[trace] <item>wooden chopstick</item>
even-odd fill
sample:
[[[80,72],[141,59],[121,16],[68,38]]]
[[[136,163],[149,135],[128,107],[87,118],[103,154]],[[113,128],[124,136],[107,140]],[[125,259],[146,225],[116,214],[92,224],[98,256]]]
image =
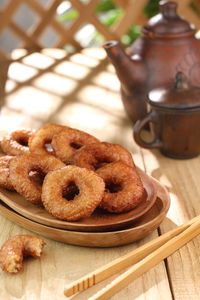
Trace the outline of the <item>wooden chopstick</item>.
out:
[[[169,253],[171,245],[168,249],[168,243],[176,243],[176,238],[178,241],[181,236],[181,240],[178,245],[178,248],[185,244],[180,244],[185,234],[187,235],[187,239],[186,244],[190,239],[188,239],[187,231],[189,229],[193,232],[193,226],[199,223],[199,231],[195,230],[195,237],[200,231],[200,216],[197,216],[186,223],[180,226],[178,226],[172,230],[162,235],[146,244],[111,262],[84,276],[68,285],[64,292],[65,296],[71,296],[77,293],[87,289],[100,282],[106,279],[124,269],[134,264],[137,264],[120,276],[109,285],[98,293],[95,295],[100,295],[100,298],[94,298],[94,296],[89,300],[104,299],[108,298],[101,298],[102,293],[110,293],[109,291],[114,289],[114,293],[123,287],[136,277],[135,276],[139,276],[141,270],[137,272],[134,267],[140,265],[139,261],[146,263],[145,258],[152,255],[156,252],[162,251],[168,255],[163,258],[161,254],[154,260],[147,263],[150,269],[152,263],[156,262],[154,265],[159,262],[178,249],[177,247],[174,251],[172,246],[172,252]],[[126,274],[129,278],[125,280],[124,277],[126,278]],[[133,268],[134,275],[132,275],[132,270]],[[144,268],[142,267],[142,270],[147,270]],[[194,237],[191,234],[191,239]],[[131,272],[131,276],[130,277],[129,272]],[[161,259],[158,261],[157,263],[157,259]],[[116,291],[116,285],[118,286]],[[122,283],[118,284],[120,283],[122,279]],[[147,271],[144,271],[142,274]]]
[[[146,257],[136,264],[129,268],[129,270],[125,272],[114,280],[104,288],[88,299],[89,300],[105,300],[111,297],[132,281],[143,274],[173,253],[184,245],[200,233],[200,220],[198,220],[178,235],[173,238],[156,250],[154,251]]]

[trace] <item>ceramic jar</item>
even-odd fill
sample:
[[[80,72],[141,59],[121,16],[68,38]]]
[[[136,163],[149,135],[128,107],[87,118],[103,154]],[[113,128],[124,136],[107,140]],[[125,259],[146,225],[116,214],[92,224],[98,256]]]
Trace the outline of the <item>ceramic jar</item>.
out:
[[[147,100],[150,111],[143,119],[137,121],[134,127],[134,139],[141,147],[148,148],[159,148],[164,155],[174,158],[181,159],[185,159],[194,157],[200,154],[200,88],[190,86],[186,78],[182,72],[178,72],[176,76],[176,81],[174,86],[166,88],[153,89],[148,95],[148,99]],[[151,133],[155,136],[151,142],[146,142],[141,136],[141,132],[147,124],[150,124]]]

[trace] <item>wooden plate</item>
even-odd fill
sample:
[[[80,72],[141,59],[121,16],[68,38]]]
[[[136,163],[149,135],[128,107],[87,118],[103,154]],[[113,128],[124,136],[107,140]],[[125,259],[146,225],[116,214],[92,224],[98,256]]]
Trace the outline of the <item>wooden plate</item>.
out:
[[[34,205],[26,200],[16,192],[12,192],[4,189],[0,189],[0,199],[11,208],[15,211],[33,221],[35,221],[41,224],[46,225],[53,227],[67,229],[67,230],[84,231],[90,232],[109,231],[123,228],[130,225],[147,212],[152,207],[156,200],[157,193],[155,185],[152,178],[144,173],[143,171],[139,170],[140,175],[146,192],[143,202],[134,209],[126,213],[119,214],[115,214],[107,213],[105,211],[98,209],[88,218],[83,219],[79,221],[73,222],[69,222],[56,219],[43,208],[38,206]]]
[[[131,226],[125,229],[107,232],[80,232],[54,228],[55,227],[46,226],[30,220],[20,215],[2,202],[0,202],[0,213],[2,214],[12,221],[25,228],[29,230],[42,235],[48,238],[65,243],[74,245],[94,247],[111,247],[123,245],[131,243],[140,239],[144,237],[157,228],[163,220],[169,208],[170,202],[169,196],[167,190],[158,182],[154,180],[157,186],[158,196],[152,208],[144,215]]]

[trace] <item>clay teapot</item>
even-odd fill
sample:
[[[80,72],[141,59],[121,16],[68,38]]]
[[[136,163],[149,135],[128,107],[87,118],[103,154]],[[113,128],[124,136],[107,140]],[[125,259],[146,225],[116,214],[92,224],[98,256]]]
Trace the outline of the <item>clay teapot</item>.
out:
[[[189,83],[194,86],[200,86],[200,40],[195,38],[195,27],[182,18],[177,13],[177,3],[172,1],[160,1],[160,13],[149,20],[147,24],[142,29],[142,36],[134,42],[132,46],[125,52],[117,41],[110,41],[104,44],[103,46],[112,62],[121,83],[121,95],[125,110],[130,119],[135,123],[137,119],[141,119],[147,114],[147,107],[145,99],[149,91],[155,88],[172,85],[175,76],[177,72],[183,72],[189,79]]]

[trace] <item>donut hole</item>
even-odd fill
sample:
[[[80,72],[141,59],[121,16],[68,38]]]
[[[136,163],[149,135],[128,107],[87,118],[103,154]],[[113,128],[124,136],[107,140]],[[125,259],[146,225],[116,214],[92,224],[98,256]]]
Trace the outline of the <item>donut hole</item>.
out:
[[[43,184],[44,179],[46,175],[43,170],[42,170],[38,168],[39,169],[32,169],[29,173],[29,175],[28,173],[29,177],[33,183],[39,186],[42,186]]]
[[[64,198],[69,201],[74,199],[79,193],[80,192],[78,187],[74,181],[70,181],[72,182],[69,182],[67,186],[63,189],[62,196]]]
[[[48,141],[45,141],[44,147],[47,152],[52,153],[53,152],[53,148],[51,144],[51,140],[46,140]]]
[[[28,136],[27,138],[23,137],[24,138],[20,137],[22,138],[17,139],[17,142],[21,145],[27,147],[28,147]]]
[[[106,165],[107,164],[111,163],[112,161],[106,158],[101,158],[103,159],[98,159],[94,164],[93,166],[95,170],[96,170]]]
[[[79,143],[75,142],[71,142],[70,145],[71,147],[77,150],[80,149],[83,145]]]
[[[105,191],[109,193],[116,193],[120,192],[123,188],[121,183],[114,180],[109,180],[105,182]]]

